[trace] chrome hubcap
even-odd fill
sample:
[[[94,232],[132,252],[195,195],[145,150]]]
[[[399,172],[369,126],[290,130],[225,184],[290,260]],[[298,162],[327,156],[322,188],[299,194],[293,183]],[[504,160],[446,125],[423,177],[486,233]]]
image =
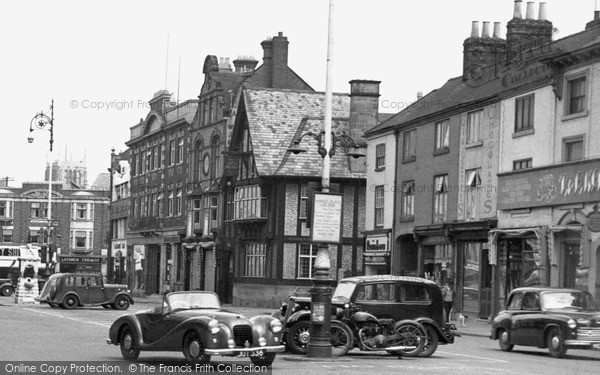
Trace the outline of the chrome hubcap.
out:
[[[298,341],[302,344],[306,344],[308,343],[310,339],[310,335],[309,331],[303,331],[298,334]]]
[[[551,340],[551,344],[553,349],[559,349],[560,345],[560,340],[558,336],[553,336]]]
[[[501,340],[505,345],[508,341],[508,335],[506,331],[505,331],[503,332],[502,332],[501,336]]]
[[[200,345],[198,341],[196,340],[195,340],[191,342],[189,346],[189,350],[192,357],[198,357],[200,354]]]
[[[132,346],[132,338],[129,334],[125,336],[123,341],[123,345],[126,350],[131,350]]]

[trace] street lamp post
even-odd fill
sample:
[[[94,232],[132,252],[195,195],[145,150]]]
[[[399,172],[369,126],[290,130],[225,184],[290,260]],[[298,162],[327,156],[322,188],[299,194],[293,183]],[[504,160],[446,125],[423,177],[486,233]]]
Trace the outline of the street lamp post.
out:
[[[33,134],[33,130],[49,130],[50,134],[49,143],[49,150],[48,159],[49,163],[48,176],[48,206],[47,210],[48,232],[48,248],[47,257],[51,252],[50,236],[52,229],[52,205],[51,207],[52,199],[52,167],[51,156],[53,149],[54,140],[53,135],[54,128],[53,105],[54,102],[52,98],[50,109],[50,116],[41,111],[34,116],[30,123],[30,134],[27,139],[29,143],[33,143],[34,139]]]
[[[359,145],[347,134],[336,135],[332,133],[332,91],[333,82],[332,78],[333,54],[333,26],[334,0],[329,0],[329,14],[326,80],[324,119],[324,129],[318,133],[308,132],[293,140],[293,145],[287,151],[297,154],[307,151],[299,146],[304,137],[310,137],[317,140],[318,152],[323,159],[323,163],[321,179],[321,193],[330,193],[330,159],[335,153],[336,148],[343,149],[347,155],[356,158],[366,155],[359,150]],[[311,291],[311,304],[312,308],[310,326],[310,339],[307,356],[311,357],[330,358],[332,354],[332,349],[330,340],[331,312],[331,302],[332,292],[329,282],[329,274],[331,266],[327,243],[317,243],[317,254],[314,265],[314,285]],[[351,147],[355,150],[350,151]]]

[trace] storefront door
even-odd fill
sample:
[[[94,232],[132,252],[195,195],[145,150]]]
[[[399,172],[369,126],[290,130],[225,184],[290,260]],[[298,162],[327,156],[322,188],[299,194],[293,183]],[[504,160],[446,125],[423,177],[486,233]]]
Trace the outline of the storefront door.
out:
[[[481,242],[461,242],[459,245],[461,261],[459,267],[463,268],[461,273],[462,281],[459,285],[460,291],[459,295],[461,299],[460,304],[461,310],[467,313],[467,315],[472,314],[479,317],[487,318],[491,313],[491,267],[489,264],[488,251]]]

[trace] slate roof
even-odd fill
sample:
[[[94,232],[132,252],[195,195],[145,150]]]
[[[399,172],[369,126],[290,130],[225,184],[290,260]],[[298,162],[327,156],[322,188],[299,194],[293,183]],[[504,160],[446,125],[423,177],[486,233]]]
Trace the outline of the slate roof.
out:
[[[294,139],[307,132],[319,133],[323,129],[325,97],[324,92],[316,92],[273,89],[256,89],[244,88],[243,93],[243,98],[248,120],[249,130],[257,170],[260,176],[296,176],[317,177],[322,175],[322,157],[318,154],[316,140],[308,136],[303,138],[300,145],[308,151],[297,155],[287,151],[292,145]],[[332,129],[335,134],[349,133],[349,127],[350,99],[348,94],[333,94],[332,105]],[[331,178],[366,178],[366,174],[350,172],[348,159],[341,150],[336,150],[336,154],[331,160]]]
[[[432,91],[422,98],[387,120],[367,131],[366,136],[371,136],[377,133],[388,131],[397,126],[402,127],[425,120],[431,116],[448,112],[454,109],[463,108],[478,102],[486,100],[501,99],[501,96],[509,96],[525,86],[541,82],[550,81],[549,75],[530,75],[521,80],[518,85],[507,87],[503,84],[502,75],[508,73],[504,70],[498,79],[484,78],[482,82],[470,81],[463,81],[462,76],[449,79],[441,88]],[[544,46],[534,54],[532,61],[522,61],[512,66],[509,73],[516,74],[522,74],[546,65],[539,60],[555,55],[562,55],[600,42],[600,26],[595,28],[576,33],[555,41],[549,46]]]

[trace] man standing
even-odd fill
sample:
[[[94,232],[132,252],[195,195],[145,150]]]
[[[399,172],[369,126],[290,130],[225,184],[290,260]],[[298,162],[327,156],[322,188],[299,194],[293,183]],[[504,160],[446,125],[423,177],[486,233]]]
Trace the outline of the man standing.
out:
[[[455,294],[453,281],[447,280],[442,289],[443,304],[445,313],[445,319],[446,323],[450,323],[450,313],[452,309],[454,304]]]

